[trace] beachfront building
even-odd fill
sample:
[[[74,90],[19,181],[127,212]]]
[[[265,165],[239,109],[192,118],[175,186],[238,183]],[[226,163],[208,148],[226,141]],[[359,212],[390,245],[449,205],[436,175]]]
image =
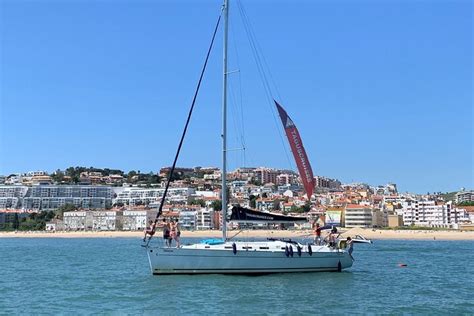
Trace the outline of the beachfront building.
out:
[[[181,211],[179,214],[179,225],[181,229],[186,230],[193,230],[196,228],[197,216],[198,212],[196,211]]]
[[[424,200],[408,200],[402,203],[402,209],[396,210],[398,214],[403,216],[403,221],[405,225],[410,225],[430,227],[440,227],[451,228],[457,225],[460,219],[459,211],[453,207],[452,202],[442,203],[438,203],[434,201]]]
[[[105,231],[122,230],[122,223],[123,211],[89,211],[92,212],[92,229],[94,230]]]
[[[204,230],[213,229],[214,227],[214,210],[211,208],[202,208],[197,211],[196,222],[196,229],[200,230]]]
[[[64,226],[65,230],[79,231],[92,229],[92,213],[85,211],[72,211],[70,212],[64,212],[63,215]]]
[[[140,205],[159,205],[160,202],[165,189],[161,188],[148,188],[130,187],[122,190],[117,195],[113,202],[115,204],[121,203],[121,204],[133,206]],[[195,194],[195,189],[188,187],[181,187],[179,188],[169,188],[167,194],[167,201],[171,202],[180,203],[186,203],[191,195]]]
[[[345,227],[349,228],[360,227],[373,227],[373,211],[370,207],[362,205],[348,204],[345,209],[344,219]]]
[[[122,223],[123,211],[111,211],[80,211],[64,212],[63,216],[64,226],[65,229],[74,231],[81,230],[99,230],[103,231],[116,230],[122,230]]]
[[[403,226],[403,217],[400,215],[395,214],[391,214],[389,215],[388,216],[388,227],[393,228],[395,228]]]
[[[112,188],[107,186],[73,185],[37,185],[29,188],[28,191],[23,199],[22,208],[45,211],[43,210],[55,210],[67,204],[71,204],[79,208],[102,209],[108,208],[112,206],[113,193]]]
[[[130,231],[143,230],[148,227],[149,220],[155,220],[157,214],[157,210],[124,210],[122,220],[122,229],[125,230]]]

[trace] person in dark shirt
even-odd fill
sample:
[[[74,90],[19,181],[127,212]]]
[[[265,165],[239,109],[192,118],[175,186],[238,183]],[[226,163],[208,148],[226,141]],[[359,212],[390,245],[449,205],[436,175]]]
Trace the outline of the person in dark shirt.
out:
[[[320,245],[321,243],[321,228],[319,224],[320,223],[316,223],[314,227],[314,232],[315,236],[314,238],[314,242],[316,245]]]
[[[145,229],[144,233],[145,235],[143,239],[143,241],[146,241],[146,238],[149,234],[150,238],[155,234],[156,225],[156,221],[150,220],[149,221],[149,226]]]
[[[164,217],[162,222],[163,228],[163,239],[165,240],[165,244],[169,247],[171,246],[170,227],[170,226],[167,222],[165,218]]]

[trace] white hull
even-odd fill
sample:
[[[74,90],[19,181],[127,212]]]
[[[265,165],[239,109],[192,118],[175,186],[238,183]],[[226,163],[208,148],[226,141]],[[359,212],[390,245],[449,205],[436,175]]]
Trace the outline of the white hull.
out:
[[[236,251],[234,255],[233,242],[228,242],[224,244],[214,245],[198,244],[184,246],[180,248],[156,247],[147,247],[147,252],[152,273],[156,275],[167,274],[263,274],[276,273],[299,272],[338,271],[351,267],[353,261],[350,255],[344,250],[330,248],[326,246],[311,246],[312,253],[310,255],[308,246],[299,244],[293,244],[280,241],[270,241],[266,242],[235,242]],[[292,256],[285,248],[291,246],[293,252]],[[298,253],[298,245],[299,245],[302,253]]]

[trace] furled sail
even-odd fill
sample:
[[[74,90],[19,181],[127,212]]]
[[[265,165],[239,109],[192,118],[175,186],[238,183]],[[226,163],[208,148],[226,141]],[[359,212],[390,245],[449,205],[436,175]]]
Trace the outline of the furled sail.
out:
[[[297,165],[298,170],[304,186],[308,199],[310,199],[314,189],[315,183],[313,174],[312,169],[305,150],[300,136],[298,131],[295,125],[284,109],[280,105],[277,101],[274,100],[280,116],[287,137]]]
[[[239,222],[256,222],[279,223],[288,223],[303,222],[307,222],[307,218],[305,217],[286,216],[286,215],[270,213],[258,211],[238,206],[233,206],[230,221]]]

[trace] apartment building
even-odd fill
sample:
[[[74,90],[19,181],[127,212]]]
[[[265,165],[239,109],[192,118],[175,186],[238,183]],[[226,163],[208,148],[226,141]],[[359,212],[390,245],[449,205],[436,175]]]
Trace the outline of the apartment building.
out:
[[[460,212],[453,206],[452,202],[443,203],[427,200],[408,200],[402,203],[402,209],[396,210],[397,214],[402,215],[404,224],[407,225],[411,225],[431,227],[453,227],[453,225],[458,223],[460,219]]]
[[[0,209],[17,209],[21,208],[22,200],[28,191],[28,186],[8,185],[2,185],[0,188]]]
[[[65,230],[79,231],[80,230],[88,230],[92,229],[92,213],[85,211],[73,211],[71,212],[64,212],[63,215],[64,226]]]
[[[184,230],[193,230],[196,228],[197,216],[198,212],[196,211],[181,211],[179,214],[179,224],[181,229]]]
[[[341,183],[339,180],[335,179],[333,179],[321,176],[315,176],[315,187],[318,188],[337,189],[338,189],[341,187]]]
[[[201,230],[213,229],[214,227],[214,210],[212,209],[206,208],[202,208],[197,211],[196,218],[196,229]]]
[[[105,186],[89,186],[67,185],[37,185],[29,188],[28,191],[23,199],[22,208],[24,209],[43,210],[54,210],[66,204],[72,204],[79,208],[96,209],[101,209],[108,208],[112,206],[113,191],[111,187]]]
[[[143,230],[147,228],[149,220],[154,220],[157,214],[157,210],[124,210],[122,216],[122,230],[132,231]]]
[[[65,229],[74,231],[79,230],[99,230],[103,231],[116,230],[122,230],[123,226],[123,211],[82,211],[64,212],[63,216],[64,226]]]
[[[349,228],[360,227],[372,227],[373,223],[373,212],[371,208],[363,205],[350,204],[346,206],[344,219],[345,223],[345,227]]]
[[[463,191],[456,193],[456,198],[455,196],[456,201],[456,205],[457,204],[464,202],[470,202],[474,201],[474,191],[472,190],[468,191]]]
[[[160,202],[165,189],[161,188],[147,188],[131,187],[129,188],[124,188],[121,192],[117,193],[117,197],[113,201],[114,204],[121,203],[132,206],[139,205],[159,205]],[[167,195],[167,201],[171,202],[186,203],[191,195],[195,194],[195,189],[187,187],[183,187],[179,188],[169,188]]]
[[[256,169],[255,172],[257,179],[260,183],[265,184],[270,183],[277,184],[277,177],[280,173],[279,171],[274,169],[261,167]]]

